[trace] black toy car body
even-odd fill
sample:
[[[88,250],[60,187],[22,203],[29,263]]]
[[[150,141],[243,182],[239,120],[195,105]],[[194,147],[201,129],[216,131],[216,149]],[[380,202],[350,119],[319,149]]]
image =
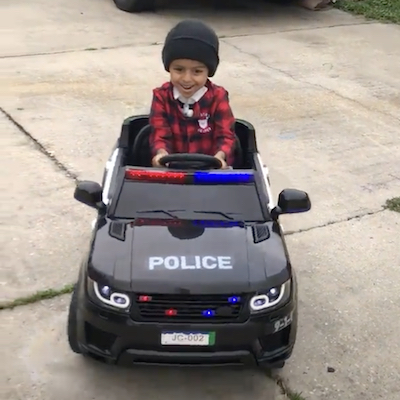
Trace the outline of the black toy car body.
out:
[[[150,11],[154,10],[156,2],[156,0],[114,0],[114,2],[117,8],[123,11],[135,13],[146,11]]]
[[[308,194],[294,189],[285,189],[280,193],[277,205],[273,204],[267,168],[263,164],[257,149],[254,126],[245,121],[237,119],[235,128],[237,141],[233,169],[220,170],[214,157],[192,154],[178,154],[164,157],[165,168],[151,168],[148,115],[126,118],[120,136],[105,169],[102,185],[88,181],[77,183],[74,198],[96,209],[97,213],[87,254],[81,265],[78,281],[71,299],[68,322],[69,343],[73,351],[116,363],[128,364],[143,363],[172,364],[244,364],[248,361],[269,369],[282,367],[292,353],[297,331],[297,283],[278,218],[281,213],[307,212],[311,207]]]
[[[157,7],[157,0],[113,0],[117,8],[123,11],[133,13],[137,13],[149,11],[154,11]],[[292,0],[264,0],[270,2],[286,4]],[[219,1],[217,0],[216,5],[217,6],[219,5]]]

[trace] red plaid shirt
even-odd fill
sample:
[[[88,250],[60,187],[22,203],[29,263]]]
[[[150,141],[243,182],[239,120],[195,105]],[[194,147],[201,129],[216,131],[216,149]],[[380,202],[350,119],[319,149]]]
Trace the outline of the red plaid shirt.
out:
[[[193,117],[186,117],[182,112],[180,102],[174,98],[173,85],[169,82],[154,90],[149,122],[153,129],[150,138],[151,151],[154,156],[159,149],[164,149],[169,153],[200,153],[214,156],[219,151],[223,151],[226,155],[227,164],[231,165],[233,161],[233,150],[235,142],[234,127],[235,120],[229,102],[228,93],[223,87],[218,86],[207,80],[206,86],[208,90],[199,101],[192,105]]]

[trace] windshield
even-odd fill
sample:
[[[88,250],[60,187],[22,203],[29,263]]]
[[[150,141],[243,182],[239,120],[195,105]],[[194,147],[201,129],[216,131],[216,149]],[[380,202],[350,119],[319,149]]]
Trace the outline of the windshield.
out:
[[[229,220],[252,221],[265,221],[255,185],[197,185],[183,185],[155,183],[129,182],[125,181],[118,199],[113,213],[116,218],[127,219],[141,217],[167,219],[171,218],[205,220]]]

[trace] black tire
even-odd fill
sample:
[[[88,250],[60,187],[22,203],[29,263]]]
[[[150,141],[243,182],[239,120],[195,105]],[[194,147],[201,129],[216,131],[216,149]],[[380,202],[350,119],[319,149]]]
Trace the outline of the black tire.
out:
[[[81,354],[82,352],[79,345],[77,327],[77,286],[76,284],[72,295],[70,304],[69,308],[68,321],[67,332],[69,345],[71,349],[74,353]]]
[[[291,4],[295,2],[292,0],[264,0],[264,2],[276,4],[280,5],[284,5],[288,6],[291,5],[293,5]]]
[[[155,10],[156,0],[114,0],[114,2],[117,8],[123,11],[129,12],[132,13],[137,13],[147,11],[151,11]]]

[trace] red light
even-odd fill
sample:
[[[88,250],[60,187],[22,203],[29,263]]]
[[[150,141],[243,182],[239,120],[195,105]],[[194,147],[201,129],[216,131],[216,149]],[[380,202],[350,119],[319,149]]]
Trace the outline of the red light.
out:
[[[160,226],[177,226],[181,227],[182,226],[186,226],[187,224],[181,220],[162,220],[154,219],[140,218],[136,218],[134,222],[130,223],[132,227],[137,226],[145,226],[149,225]]]
[[[140,295],[139,297],[139,301],[142,302],[147,302],[152,300],[152,297],[147,295]]]
[[[165,311],[165,314],[168,316],[176,316],[177,314],[177,310],[173,309],[169,309]]]
[[[157,171],[145,170],[134,170],[126,169],[125,174],[125,178],[132,180],[139,181],[155,182],[164,183],[183,183],[187,175],[186,173],[180,172]]]

